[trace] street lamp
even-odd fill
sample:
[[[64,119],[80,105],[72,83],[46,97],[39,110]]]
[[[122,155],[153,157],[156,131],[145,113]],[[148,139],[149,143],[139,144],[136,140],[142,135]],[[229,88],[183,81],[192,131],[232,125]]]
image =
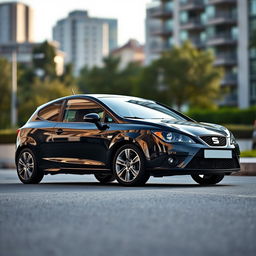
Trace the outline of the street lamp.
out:
[[[17,125],[17,55],[16,50],[15,48],[12,52],[12,82],[11,99],[11,127],[16,127]]]

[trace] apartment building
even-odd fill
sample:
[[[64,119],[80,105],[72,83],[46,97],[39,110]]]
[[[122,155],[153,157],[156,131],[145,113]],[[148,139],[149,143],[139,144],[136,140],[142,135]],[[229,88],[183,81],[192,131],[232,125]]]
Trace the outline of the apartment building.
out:
[[[34,23],[33,22],[33,10],[29,6],[19,2],[4,2],[0,4],[0,44],[16,43],[33,42],[34,38],[33,27]]]
[[[227,88],[229,92],[221,104],[229,106],[237,106],[244,108],[256,103],[256,83],[255,79],[256,69],[256,61],[255,63],[256,51],[255,47],[250,43],[256,30],[256,0],[159,0],[153,2],[155,6],[149,6],[147,10],[147,19],[146,23],[160,22],[154,30],[146,31],[146,59],[148,60],[156,58],[156,49],[152,44],[152,38],[158,38],[160,46],[157,49],[158,57],[162,51],[169,49],[174,45],[178,45],[186,40],[190,40],[198,49],[208,49],[212,50],[216,57],[214,65],[222,67],[225,72],[225,76],[221,83],[222,88]]]
[[[102,59],[109,54],[109,51],[117,47],[117,20],[113,19],[97,18],[89,17],[88,12],[81,10],[77,10],[69,13],[68,17],[58,21],[53,30],[53,40],[60,42],[60,49],[65,52],[65,63],[73,63],[75,75],[78,75],[80,70],[85,66],[89,68],[102,65]]]

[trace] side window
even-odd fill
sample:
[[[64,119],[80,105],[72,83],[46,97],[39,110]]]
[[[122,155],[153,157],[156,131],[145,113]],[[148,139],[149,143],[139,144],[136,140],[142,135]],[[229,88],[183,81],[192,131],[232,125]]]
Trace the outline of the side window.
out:
[[[64,114],[63,122],[83,122],[83,119],[86,114],[93,113],[97,113],[100,117],[102,121],[104,120],[104,116],[105,114],[103,109],[94,102],[84,99],[72,99],[67,102],[67,103]]]
[[[45,107],[38,112],[38,116],[41,120],[42,119],[49,121],[58,121],[59,116],[61,109],[61,108],[63,101],[61,101],[49,105]]]

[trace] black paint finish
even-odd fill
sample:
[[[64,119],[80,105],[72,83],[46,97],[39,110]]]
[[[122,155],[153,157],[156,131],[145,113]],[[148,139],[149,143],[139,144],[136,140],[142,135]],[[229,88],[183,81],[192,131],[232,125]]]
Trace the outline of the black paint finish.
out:
[[[121,146],[128,143],[135,144],[143,153],[145,157],[147,170],[152,176],[183,175],[196,173],[200,174],[215,173],[224,173],[228,174],[234,171],[238,171],[240,167],[239,162],[239,146],[235,143],[231,144],[230,134],[228,130],[222,126],[211,124],[199,123],[173,110],[175,114],[180,116],[182,120],[168,119],[150,119],[126,118],[121,116],[112,108],[103,103],[105,98],[110,98],[113,102],[120,99],[135,100],[141,100],[138,98],[125,96],[107,95],[75,95],[55,100],[39,107],[26,124],[20,128],[17,139],[17,145],[16,158],[21,149],[28,147],[36,154],[40,168],[44,169],[46,174],[69,173],[83,174],[98,173],[106,173],[111,172],[112,159],[117,149]],[[71,99],[86,99],[92,101],[103,109],[114,120],[111,122],[101,122],[101,126],[88,122],[63,122],[64,109],[66,102]],[[185,135],[192,139],[197,143],[170,143],[166,142],[153,133],[158,131],[173,132]],[[54,103],[58,103],[62,104],[62,108],[57,120],[53,121],[44,120],[38,116],[39,111]],[[232,150],[232,159],[205,159],[203,153],[205,149],[224,150]],[[206,136],[210,137],[225,137],[226,146],[215,146],[209,145],[201,138]],[[168,157],[172,157],[173,161],[168,161]]]

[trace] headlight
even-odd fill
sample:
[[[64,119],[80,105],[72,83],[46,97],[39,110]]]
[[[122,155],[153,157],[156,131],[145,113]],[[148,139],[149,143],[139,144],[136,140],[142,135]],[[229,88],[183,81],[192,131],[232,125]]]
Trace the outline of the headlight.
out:
[[[189,137],[175,132],[153,132],[153,134],[154,134],[158,137],[166,142],[170,142],[172,143],[176,142],[183,143],[194,143],[196,142]]]
[[[236,145],[237,143],[235,138],[233,134],[230,132],[230,144],[232,145]]]

